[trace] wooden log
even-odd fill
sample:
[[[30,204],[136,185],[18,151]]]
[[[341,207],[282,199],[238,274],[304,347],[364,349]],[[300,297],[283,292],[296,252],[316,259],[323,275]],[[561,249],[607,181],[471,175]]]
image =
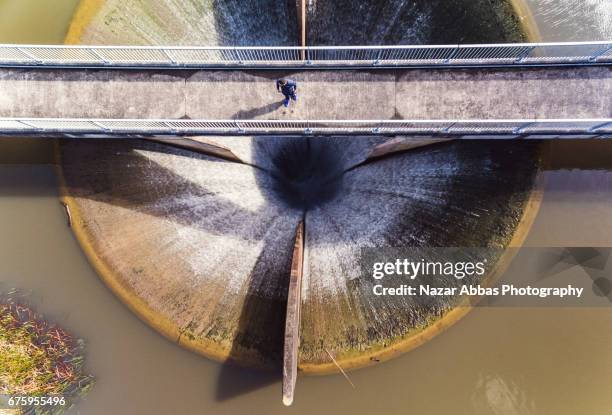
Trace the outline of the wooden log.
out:
[[[284,353],[283,374],[283,402],[286,406],[290,406],[293,402],[297,376],[300,321],[301,296],[302,280],[303,273],[304,229],[303,222],[300,222],[297,229],[291,269],[287,303],[287,308],[285,328]]]
[[[307,46],[307,9],[306,0],[296,0],[299,2],[298,9],[298,18],[300,33],[300,44],[303,48]],[[301,59],[306,61],[306,55],[305,51],[301,51]]]

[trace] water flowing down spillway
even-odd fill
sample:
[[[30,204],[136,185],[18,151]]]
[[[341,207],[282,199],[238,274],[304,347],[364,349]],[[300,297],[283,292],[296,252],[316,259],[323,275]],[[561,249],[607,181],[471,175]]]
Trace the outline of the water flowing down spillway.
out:
[[[517,20],[513,13],[511,5],[505,1],[475,0],[471,1],[453,0],[418,1],[404,0],[365,0],[361,1],[343,0],[332,1],[318,0],[308,0],[308,45],[386,45],[409,44],[437,44],[515,42],[523,39]]]
[[[231,160],[150,143],[109,141],[104,145],[67,141],[60,144],[65,197],[75,220],[75,233],[104,280],[138,315],[170,339],[210,357],[256,366],[277,366],[281,360],[289,273],[297,225],[304,220],[305,246],[300,355],[301,369],[313,372],[335,371],[328,358],[330,351],[345,367],[359,367],[415,346],[437,332],[428,330],[457,307],[458,297],[425,306],[400,298],[373,298],[371,279],[361,278],[360,251],[364,248],[447,246],[484,246],[500,250],[490,258],[491,270],[535,209],[529,203],[539,165],[539,146],[533,143],[445,142],[370,158],[389,138],[340,137],[312,138],[262,137],[219,137],[206,140],[234,154]],[[287,45],[299,43],[296,3],[292,1],[222,2],[107,0],[80,26],[75,24],[68,39],[84,43],[141,44]],[[381,44],[519,40],[518,26],[505,1],[491,2],[324,1],[308,1],[308,44]]]
[[[290,0],[259,0],[255,1],[225,0],[210,0],[196,1],[188,0],[166,1],[111,0],[89,5],[89,0],[85,0],[77,12],[67,39],[71,43],[106,44],[131,44],[140,45],[155,44],[178,45],[220,45],[229,46],[298,45],[296,4]]]
[[[70,43],[99,44],[138,44],[254,46],[300,45],[300,26],[298,20],[298,0],[205,0],[201,1],[181,0],[168,1],[108,0],[102,2],[83,0],[67,38]],[[424,1],[392,0],[307,0],[307,45],[370,45],[508,42],[524,40],[520,27],[509,0],[446,0]]]

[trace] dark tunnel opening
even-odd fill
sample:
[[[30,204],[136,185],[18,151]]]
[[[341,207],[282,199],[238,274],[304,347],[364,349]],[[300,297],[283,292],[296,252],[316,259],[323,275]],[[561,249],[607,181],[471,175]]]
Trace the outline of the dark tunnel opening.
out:
[[[272,155],[273,169],[271,173],[276,179],[275,190],[281,200],[291,207],[305,211],[333,199],[338,193],[342,185],[342,164],[340,156],[337,152],[328,151],[328,147],[315,139],[305,138],[298,140],[292,140],[274,148]]]

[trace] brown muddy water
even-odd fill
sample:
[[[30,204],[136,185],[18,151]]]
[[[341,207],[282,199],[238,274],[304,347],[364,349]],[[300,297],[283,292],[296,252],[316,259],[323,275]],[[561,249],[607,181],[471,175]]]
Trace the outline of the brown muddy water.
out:
[[[53,143],[28,139],[12,139],[0,143],[0,256],[2,289],[17,288],[29,295],[32,304],[40,311],[87,341],[87,369],[98,381],[90,393],[69,414],[119,414],[196,413],[233,414],[248,411],[259,413],[359,413],[560,414],[609,414],[612,398],[609,392],[612,369],[611,333],[612,309],[606,308],[476,308],[452,328],[412,352],[379,366],[349,373],[355,389],[341,376],[300,377],[294,408],[284,408],[280,400],[280,382],[275,376],[220,365],[175,346],[140,321],[109,292],[90,267],[67,226],[65,214],[58,201],[57,180],[51,162],[53,158]],[[544,201],[525,244],[532,246],[612,246],[612,170],[606,167],[612,153],[612,145],[601,142],[566,142],[553,146],[550,169],[545,172]]]
[[[610,40],[612,32],[612,2],[608,0],[523,0],[527,7],[525,11],[529,11],[535,22],[542,41],[558,42],[567,41],[579,41]]]
[[[58,44],[63,43],[67,29],[79,0],[0,0],[0,42],[5,43],[38,44]]]
[[[280,400],[280,380],[274,376],[221,365],[179,348],[149,328],[124,307],[101,282],[82,253],[71,232],[58,199],[52,141],[26,139],[0,139],[0,290],[15,288],[27,294],[33,306],[51,320],[56,321],[87,342],[87,370],[97,378],[94,388],[69,414],[256,414],[367,413],[402,414],[570,414],[609,415],[612,410],[612,329],[612,308],[476,308],[457,324],[419,348],[389,362],[350,373],[355,389],[341,376],[299,377],[295,405],[285,409]],[[524,243],[529,246],[612,246],[612,143],[567,141],[551,144],[549,164],[544,172],[544,196],[540,211]],[[76,0],[53,1],[53,7],[41,6],[45,1],[0,1],[0,21],[11,25],[0,25],[0,42],[35,42],[60,43]]]

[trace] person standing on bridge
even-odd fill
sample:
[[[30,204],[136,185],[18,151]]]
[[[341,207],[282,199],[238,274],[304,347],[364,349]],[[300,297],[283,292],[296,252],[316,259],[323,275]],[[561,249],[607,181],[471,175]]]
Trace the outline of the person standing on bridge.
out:
[[[297,93],[296,95],[297,88],[297,84],[294,80],[282,78],[276,81],[276,85],[277,91],[281,92],[285,96],[285,100],[283,101],[283,105],[288,108],[290,100],[297,101]]]

